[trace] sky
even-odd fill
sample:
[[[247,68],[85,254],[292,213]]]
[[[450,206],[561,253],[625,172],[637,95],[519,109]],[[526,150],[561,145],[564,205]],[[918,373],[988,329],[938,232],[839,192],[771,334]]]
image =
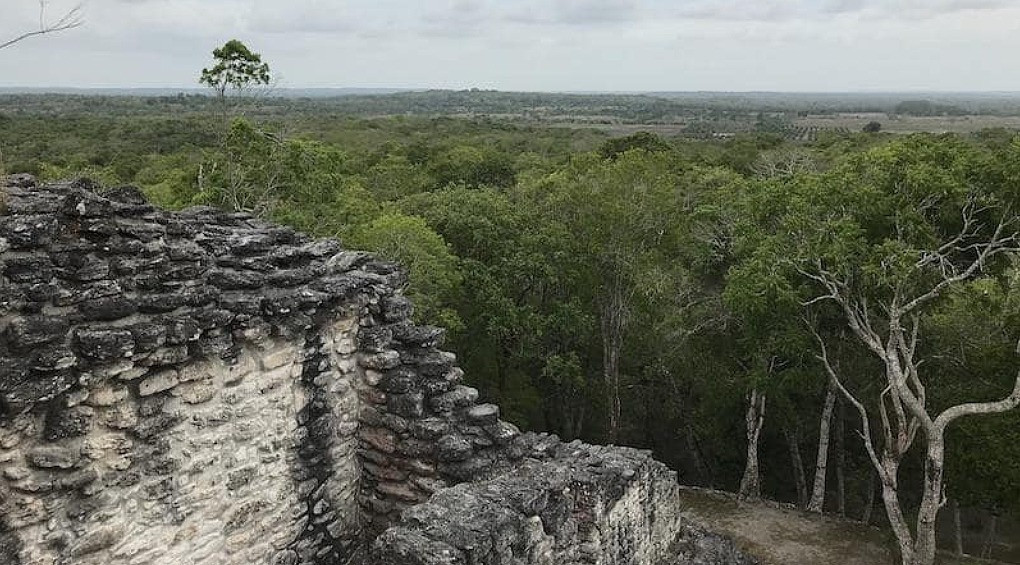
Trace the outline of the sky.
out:
[[[0,51],[0,87],[196,87],[200,70],[211,63],[211,49],[233,37],[243,41],[269,63],[281,87],[470,88],[528,91],[747,91],[841,92],[876,91],[1020,91],[1020,0],[85,0],[84,26],[55,35],[30,39]],[[0,41],[39,27],[39,0],[0,0]],[[76,0],[48,0],[47,17],[52,21],[77,4]]]

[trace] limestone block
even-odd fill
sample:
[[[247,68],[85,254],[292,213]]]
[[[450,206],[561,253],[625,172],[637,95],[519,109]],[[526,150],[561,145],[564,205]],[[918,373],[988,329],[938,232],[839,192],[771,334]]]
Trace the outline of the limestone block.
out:
[[[381,371],[394,368],[400,365],[401,360],[399,352],[392,350],[386,350],[378,353],[361,355],[360,364],[363,368]]]
[[[371,428],[367,427],[359,430],[358,437],[372,447],[384,453],[393,453],[396,449],[396,437],[391,431],[380,428]]]
[[[171,369],[158,372],[146,378],[139,383],[139,394],[142,396],[148,396],[171,389],[180,383],[178,370]]]

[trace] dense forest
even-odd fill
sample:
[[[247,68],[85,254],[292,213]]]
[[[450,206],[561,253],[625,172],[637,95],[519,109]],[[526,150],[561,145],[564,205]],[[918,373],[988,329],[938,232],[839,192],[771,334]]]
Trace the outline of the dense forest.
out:
[[[644,447],[678,470],[685,481],[887,524],[904,552],[925,537],[932,513],[947,504],[1013,516],[1020,508],[1020,417],[1003,409],[1017,376],[1017,345],[1020,338],[1020,219],[1020,138],[1002,129],[971,135],[836,133],[806,142],[791,142],[761,114],[748,134],[704,141],[642,133],[616,137],[597,129],[499,117],[506,114],[605,116],[640,121],[721,109],[644,96],[526,98],[495,93],[402,94],[321,101],[281,99],[220,108],[207,96],[107,97],[8,95],[0,99],[0,172],[29,172],[47,179],[87,176],[107,186],[137,184],[156,202],[171,209],[208,204],[248,212],[399,261],[408,268],[419,320],[449,328],[449,348],[457,352],[471,382],[522,428],[555,432],[563,437]],[[429,112],[405,110],[427,102]]]

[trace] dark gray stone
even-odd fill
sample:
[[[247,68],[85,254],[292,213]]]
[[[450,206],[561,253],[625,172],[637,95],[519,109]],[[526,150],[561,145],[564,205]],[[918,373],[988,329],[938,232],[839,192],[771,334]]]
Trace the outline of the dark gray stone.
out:
[[[396,415],[405,418],[412,419],[419,418],[424,414],[423,395],[420,391],[403,394],[391,394],[387,396],[387,410]]]
[[[467,420],[472,423],[481,425],[494,424],[499,420],[499,407],[493,404],[481,404],[469,408],[465,414]]]
[[[57,441],[65,438],[82,436],[86,434],[90,428],[93,415],[93,409],[81,406],[66,408],[55,405],[47,412],[43,437],[48,441]]]
[[[473,448],[470,442],[462,436],[452,434],[441,437],[436,443],[436,456],[439,461],[447,462],[462,461],[467,460],[473,454]]]
[[[429,401],[431,408],[438,413],[450,412],[456,409],[469,406],[478,400],[478,391],[474,388],[463,386],[458,386],[449,392],[432,398]]]
[[[35,347],[56,341],[62,341],[70,328],[70,325],[65,317],[39,315],[35,316],[20,317],[13,319],[8,327],[7,332],[9,343],[16,348],[23,349]]]
[[[76,334],[77,346],[82,355],[99,360],[107,360],[126,356],[132,353],[134,345],[134,339],[130,330],[119,328],[98,329],[80,328]]]

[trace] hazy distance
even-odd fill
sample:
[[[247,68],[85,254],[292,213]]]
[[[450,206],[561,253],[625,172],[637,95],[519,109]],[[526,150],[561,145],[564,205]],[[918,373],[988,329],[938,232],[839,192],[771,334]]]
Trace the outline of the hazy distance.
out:
[[[807,91],[811,92],[910,91],[1020,91],[1020,60],[1013,56],[1020,48],[1020,0],[428,0],[88,0],[85,26],[62,34],[30,40],[0,53],[0,87],[193,87],[200,68],[208,63],[212,48],[235,36],[261,53],[287,88],[477,88],[524,91]],[[35,0],[3,0],[0,41],[38,26],[38,6]],[[53,17],[76,4],[74,0],[51,0],[48,11]]]

